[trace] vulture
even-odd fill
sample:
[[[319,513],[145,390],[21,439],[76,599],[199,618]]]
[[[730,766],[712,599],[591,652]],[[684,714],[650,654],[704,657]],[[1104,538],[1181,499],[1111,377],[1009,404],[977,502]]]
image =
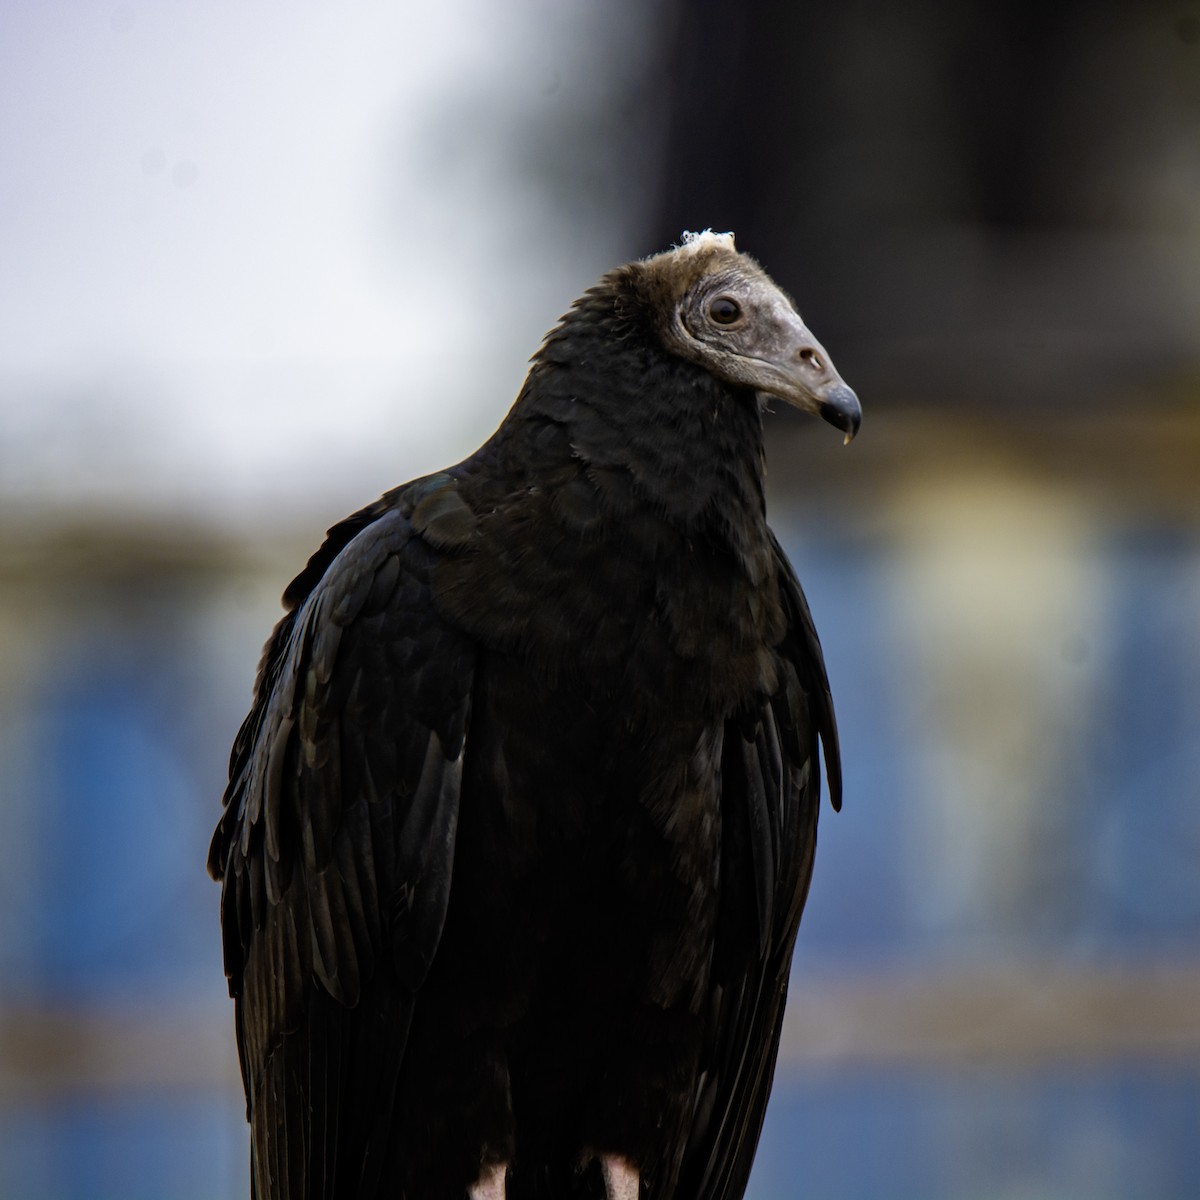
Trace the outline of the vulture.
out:
[[[765,519],[762,413],[772,397],[824,418],[851,439],[861,423],[860,405],[783,291],[727,235],[705,231],[666,252],[613,269],[576,301],[538,349],[516,401],[492,437],[459,464],[400,486],[336,525],[283,594],[284,613],[261,655],[252,707],[237,735],[208,869],[220,882],[224,957],[251,1130],[251,1194],[257,1200],[728,1200],[744,1195],[771,1087],[794,943],[813,868],[822,758],[832,807],[841,806],[838,740],[823,655],[800,583]]]

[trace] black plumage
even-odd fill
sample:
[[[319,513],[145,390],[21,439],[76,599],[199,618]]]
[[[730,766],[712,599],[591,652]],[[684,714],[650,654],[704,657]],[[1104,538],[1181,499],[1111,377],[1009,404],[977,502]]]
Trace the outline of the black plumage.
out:
[[[761,405],[772,394],[820,414],[852,436],[860,409],[781,291],[724,235],[688,236],[682,248],[614,270],[583,296],[544,341],[513,409],[487,444],[455,467],[401,486],[336,526],[284,594],[286,611],[262,655],[253,706],[237,737],[209,870],[222,881],[224,947],[252,1134],[252,1193],[259,1199],[405,1197],[409,1200],[587,1197],[722,1200],[743,1195],[770,1087],[793,945],[813,865],[822,741],[832,802],[840,803],[837,737],[821,651],[799,583],[765,522]]]

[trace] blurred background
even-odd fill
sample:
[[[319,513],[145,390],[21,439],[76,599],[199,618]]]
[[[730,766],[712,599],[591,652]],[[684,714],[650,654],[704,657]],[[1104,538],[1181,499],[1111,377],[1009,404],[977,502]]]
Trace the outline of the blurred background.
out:
[[[864,431],[848,451],[829,428],[778,413],[768,428],[773,520],[804,581],[827,652],[846,756],[846,809],[825,815],[775,1089],[750,1200],[1044,1200],[1200,1197],[1200,2],[729,3],[546,0],[182,5],[11,0],[0,9],[0,1195],[18,1200],[206,1200],[247,1195],[247,1137],[217,930],[218,891],[202,870],[229,751],[283,587],[330,524],[396,483],[465,456],[498,424],[545,329],[605,268],[676,242],[684,229],[730,229],[791,293],[866,407]]]

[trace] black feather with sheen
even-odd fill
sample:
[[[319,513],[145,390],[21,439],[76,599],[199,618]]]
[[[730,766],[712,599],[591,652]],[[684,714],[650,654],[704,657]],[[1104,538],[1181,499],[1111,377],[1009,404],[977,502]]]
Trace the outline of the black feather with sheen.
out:
[[[210,871],[223,882],[224,947],[252,1131],[255,1197],[461,1199],[488,1164],[507,1163],[509,1200],[603,1196],[597,1156],[617,1153],[639,1166],[646,1200],[726,1200],[743,1195],[770,1087],[794,941],[813,863],[822,740],[834,803],[841,797],[836,734],[821,652],[801,589],[765,521],[760,407],[754,394],[673,353],[662,333],[670,306],[705,277],[705,255],[692,252],[620,269],[583,297],[548,337],[508,418],[480,451],[451,469],[400,487],[335,527],[285,593],[286,614],[266,646],[252,708],[234,744],[224,811],[211,847]],[[730,272],[746,261],[729,251],[716,265]]]

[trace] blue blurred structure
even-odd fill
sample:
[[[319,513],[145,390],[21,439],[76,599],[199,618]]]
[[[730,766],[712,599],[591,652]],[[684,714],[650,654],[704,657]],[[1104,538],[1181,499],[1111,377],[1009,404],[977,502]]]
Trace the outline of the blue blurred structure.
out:
[[[949,1200],[982,1200],[986,1197],[1087,1197],[1091,1200],[1111,1200],[1144,1195],[1180,1200],[1196,1195],[1200,1164],[1194,1149],[1198,1076],[1196,1069],[1173,1071],[1121,1066],[1106,1070],[1051,1068],[1025,1073],[917,1071],[780,1081],[768,1117],[750,1194],[758,1200],[789,1200],[804,1195],[872,1198],[927,1197]]]
[[[0,1123],[0,1194],[16,1197],[206,1197],[241,1193],[247,1163],[241,1113],[229,1085],[237,1070],[232,1048],[212,1036],[224,1007],[215,889],[199,868],[210,826],[228,729],[229,690],[211,676],[214,648],[204,645],[197,619],[214,603],[214,588],[181,586],[135,569],[116,585],[84,576],[38,589],[20,648],[36,672],[22,681],[27,691],[4,698],[22,709],[19,731],[3,743],[5,917],[0,945],[0,1039],[4,1106]]]
[[[1031,651],[1049,677],[1088,675],[1086,712],[1055,712],[1039,694],[1013,694],[1051,743],[1043,755],[1010,760],[1013,790],[1032,796],[1032,833],[966,877],[934,858],[947,849],[925,841],[927,762],[944,750],[946,697],[930,691],[956,646],[934,635],[920,654],[905,633],[904,579],[930,569],[928,552],[906,564],[903,526],[863,536],[824,493],[778,518],[819,622],[839,705],[847,767],[845,811],[823,816],[817,873],[797,952],[789,1030],[751,1195],[762,1200],[805,1194],[849,1197],[1122,1196],[1193,1197],[1200,1185],[1195,1125],[1200,1098],[1200,975],[1193,952],[1200,921],[1199,757],[1194,732],[1200,725],[1200,528],[1125,526],[1056,547],[1054,557],[1084,561],[1079,608],[1103,612],[1103,635],[1087,643],[1048,627]],[[253,626],[269,619],[269,572],[238,557],[155,576],[135,564],[127,577],[97,587],[67,574],[41,595],[23,711],[20,735],[4,742],[6,895],[0,992],[6,1105],[0,1127],[0,1194],[52,1200],[237,1195],[244,1191],[245,1142],[229,1012],[220,974],[215,888],[201,874],[204,847],[216,813],[224,752],[244,705],[255,654]],[[966,790],[956,798],[962,853],[973,858],[993,819]],[[1159,1042],[1147,1026],[1181,985]],[[854,1014],[881,1010],[899,1024],[882,1032]],[[1015,587],[1044,586],[1027,562],[1012,574]],[[1001,901],[991,910],[975,903],[980,888]],[[944,895],[948,908],[930,911],[929,891]],[[813,439],[805,454],[836,452]]]
[[[927,1004],[909,1044],[876,1040],[864,1056],[843,1045],[824,1061],[802,1052],[798,1070],[785,1052],[750,1193],[757,1200],[789,1200],[798,1195],[850,1197],[1122,1197],[1145,1195],[1180,1200],[1200,1194],[1200,1057],[1197,1042],[1200,983],[1195,947],[1200,925],[1200,808],[1200,526],[1182,530],[1171,525],[1118,532],[1087,548],[1091,582],[1109,619],[1108,639],[1088,647],[1096,705],[1076,740],[1058,741],[1051,759],[1076,764],[1068,790],[1038,790],[1049,833],[1030,842],[1023,863],[1000,862],[999,869],[1049,880],[1033,912],[1009,922],[972,919],[969,889],[931,924],[920,898],[928,868],[909,793],[930,745],[897,728],[913,698],[905,646],[896,642],[888,583],[896,566],[886,546],[820,539],[793,547],[821,630],[846,736],[846,809],[823,819],[818,866],[794,965],[792,1016],[799,1020],[823,978],[852,981],[849,990],[877,994],[869,1009]],[[1028,976],[1016,995],[1036,1015],[1006,1033],[1014,990],[1003,976]],[[965,998],[955,980],[976,978],[981,960],[992,965],[978,996]],[[1078,672],[1082,647],[1069,643],[1057,669]],[[1165,989],[1169,1024],[1155,1028]],[[961,1037],[963,1019],[983,1025]],[[1014,758],[1014,778],[1029,767]]]

